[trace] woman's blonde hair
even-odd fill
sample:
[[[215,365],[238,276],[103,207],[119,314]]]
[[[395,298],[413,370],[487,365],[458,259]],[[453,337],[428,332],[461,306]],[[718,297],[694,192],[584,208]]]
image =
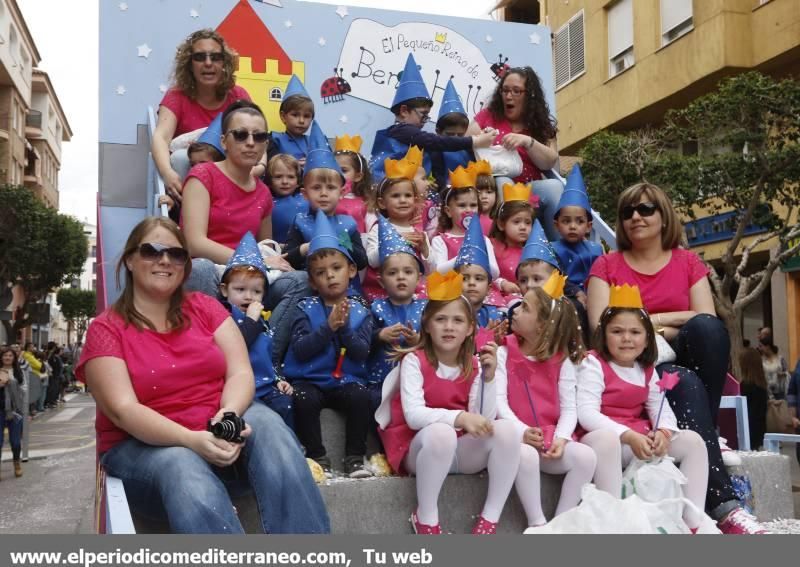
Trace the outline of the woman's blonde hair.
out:
[[[177,48],[172,75],[173,85],[191,99],[196,101],[197,95],[197,84],[192,69],[192,63],[193,45],[198,41],[206,39],[214,40],[221,46],[224,57],[223,66],[223,76],[215,91],[216,98],[223,101],[235,84],[235,71],[238,65],[238,55],[227,44],[222,36],[212,29],[201,29],[190,34]]]
[[[537,318],[542,324],[542,331],[533,346],[532,356],[541,361],[547,360],[559,354],[577,364],[583,360],[586,350],[583,340],[578,316],[572,303],[565,296],[555,301],[541,288],[537,287],[528,290],[524,297],[528,298],[532,293],[535,298]]]
[[[127,266],[127,260],[137,252],[145,237],[156,228],[163,228],[172,234],[178,241],[181,247],[188,250],[188,246],[184,235],[176,223],[167,218],[159,217],[147,217],[134,227],[129,236],[120,259],[116,266],[117,286],[119,290],[121,270],[125,269],[125,285],[120,296],[111,308],[122,318],[126,325],[133,324],[140,332],[144,326],[156,332],[156,326],[146,317],[136,309],[134,302],[134,290],[133,275]],[[185,328],[189,321],[185,318],[182,312],[182,306],[184,298],[183,285],[190,275],[192,266],[191,257],[187,255],[187,259],[183,266],[183,280],[171,296],[167,316],[167,323],[170,330],[177,330]]]
[[[459,351],[458,358],[462,378],[471,378],[473,367],[473,357],[475,353],[475,331],[476,321],[472,308],[464,297],[459,297],[448,301],[428,300],[422,314],[420,326],[419,341],[416,345],[412,345],[407,348],[397,348],[390,356],[390,360],[399,361],[407,354],[422,350],[430,363],[436,368],[439,364],[430,335],[425,330],[428,324],[434,316],[452,302],[458,302],[462,307],[473,330],[471,334],[467,336]]]
[[[677,248],[680,244],[683,233],[683,226],[669,199],[662,189],[650,183],[642,182],[629,187],[622,192],[618,199],[616,230],[617,245],[619,250],[630,250],[633,246],[624,229],[623,218],[623,210],[628,206],[636,206],[643,196],[656,206],[662,217],[661,241],[663,250],[669,250]]]

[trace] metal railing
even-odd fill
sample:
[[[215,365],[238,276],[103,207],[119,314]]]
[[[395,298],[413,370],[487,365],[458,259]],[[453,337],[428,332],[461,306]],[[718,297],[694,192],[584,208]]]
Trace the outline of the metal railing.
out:
[[[148,166],[148,215],[155,216],[159,215],[164,217],[168,217],[168,207],[164,204],[159,205],[159,198],[166,195],[164,183],[155,164],[152,151],[148,153],[148,158],[147,162]],[[151,142],[153,138],[156,126],[156,114],[152,106],[148,106],[147,112],[149,137]]]

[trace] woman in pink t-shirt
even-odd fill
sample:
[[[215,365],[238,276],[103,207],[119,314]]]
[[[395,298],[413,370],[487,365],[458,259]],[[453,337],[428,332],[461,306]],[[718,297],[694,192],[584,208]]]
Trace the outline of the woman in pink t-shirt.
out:
[[[328,533],[329,525],[325,507],[294,436],[277,414],[254,400],[254,378],[242,334],[220,303],[199,293],[184,294],[182,285],[192,268],[184,237],[174,221],[152,217],[139,222],[129,237],[117,268],[125,273],[125,287],[118,301],[90,324],[76,375],[90,387],[97,405],[96,428],[100,461],[109,474],[122,479],[133,512],[166,519],[175,533],[244,533],[227,490],[227,478],[246,478],[255,493],[264,533]],[[245,419],[240,438],[219,436],[207,431],[207,424],[223,420],[227,411]],[[230,466],[238,470],[219,474]]]
[[[683,226],[668,197],[659,187],[646,183],[639,183],[628,188],[619,196],[617,214],[617,243],[619,250],[598,258],[591,268],[587,288],[587,304],[590,327],[594,330],[608,305],[611,285],[635,285],[639,287],[644,307],[649,313],[654,328],[670,345],[675,353],[674,363],[662,363],[657,368],[658,372],[678,372],[680,383],[667,395],[681,428],[694,430],[703,437],[709,452],[709,474],[706,504],[708,513],[718,521],[719,528],[725,533],[757,533],[762,530],[753,517],[740,507],[721,456],[716,424],[720,401],[729,363],[730,341],[726,327],[716,315],[711,287],[707,278],[709,270],[697,255],[680,247]],[[659,348],[660,356],[666,348]]]
[[[517,151],[522,159],[523,167],[521,174],[514,178],[513,182],[532,183],[532,192],[540,198],[539,210],[541,222],[549,239],[556,240],[559,236],[555,229],[553,221],[559,199],[563,190],[562,184],[555,180],[542,180],[542,172],[555,167],[558,157],[556,146],[556,124],[551,114],[538,76],[530,66],[510,68],[506,71],[486,107],[475,116],[467,131],[467,135],[479,134],[487,127],[500,131],[494,145],[502,145],[505,149]],[[500,177],[497,181],[498,188],[512,179]]]
[[[174,137],[208,126],[214,118],[232,103],[240,99],[250,100],[250,96],[244,88],[235,85],[236,54],[227,46],[223,37],[212,29],[203,29],[190,34],[177,49],[173,72],[174,82],[163,98],[159,107],[158,118],[151,149],[156,166],[165,184],[167,192],[179,201],[184,178],[189,166],[188,158],[181,152],[181,158],[171,163],[169,145]],[[260,176],[265,171],[257,171]]]

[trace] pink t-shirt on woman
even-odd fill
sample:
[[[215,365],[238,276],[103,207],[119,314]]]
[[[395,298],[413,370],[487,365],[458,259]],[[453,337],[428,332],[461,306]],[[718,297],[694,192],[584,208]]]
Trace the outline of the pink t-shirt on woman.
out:
[[[611,285],[638,285],[644,306],[650,314],[664,313],[690,310],[690,288],[708,275],[709,270],[696,254],[684,249],[677,248],[672,250],[669,262],[660,270],[653,274],[643,274],[634,270],[625,260],[622,253],[614,252],[600,256],[592,266],[589,277],[596,277]]]
[[[214,332],[230,315],[218,301],[201,293],[188,293],[183,301],[182,312],[189,322],[186,329],[165,333],[159,333],[146,328],[140,331],[133,325],[126,326],[121,317],[110,308],[94,319],[87,332],[85,344],[75,374],[79,380],[85,381],[85,366],[90,360],[100,357],[112,357],[124,360],[137,400],[143,405],[191,430],[205,430],[207,421],[219,411],[227,366],[223,352],[214,341]],[[98,452],[102,453],[128,438],[130,434],[117,427],[98,408],[95,427],[98,439]]]
[[[192,178],[198,179],[209,193],[210,201],[207,238],[234,250],[247,230],[257,237],[262,220],[272,213],[273,201],[270,191],[260,179],[256,179],[256,188],[252,191],[246,191],[229,179],[214,162],[197,164],[188,173],[185,183]],[[183,218],[180,225],[183,227]]]
[[[196,101],[187,96],[183,91],[174,88],[167,91],[160,104],[174,113],[177,119],[177,123],[174,136],[178,136],[184,133],[207,127],[219,113],[223,111],[232,103],[240,99],[251,100],[249,95],[243,87],[235,85],[228,93],[224,101],[219,107],[212,109],[205,108]]]
[[[509,121],[503,117],[498,118],[491,113],[488,108],[484,108],[475,115],[474,120],[482,128],[490,127],[500,131],[493,144],[500,145],[504,136],[509,133],[514,133]],[[520,146],[517,150],[522,160],[523,166],[522,174],[512,180],[515,182],[526,183],[532,181],[541,179],[542,175],[540,170],[531,160],[526,149]],[[527,135],[531,135],[529,131],[526,129],[516,133]]]

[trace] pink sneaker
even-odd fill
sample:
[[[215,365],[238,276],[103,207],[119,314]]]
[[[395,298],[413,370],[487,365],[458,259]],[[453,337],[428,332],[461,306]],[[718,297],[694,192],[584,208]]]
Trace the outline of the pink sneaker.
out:
[[[757,520],[754,516],[742,508],[738,508],[733,511],[723,520],[718,522],[717,526],[723,534],[736,535],[744,535],[765,534],[769,533]]]
[[[441,528],[439,524],[433,525],[429,525],[423,524],[418,521],[416,511],[411,514],[410,521],[414,530],[415,534],[422,535],[441,535],[442,533]]]
[[[472,535],[492,535],[496,534],[497,526],[499,524],[490,522],[481,516],[479,516],[478,520],[474,527],[473,526]]]

